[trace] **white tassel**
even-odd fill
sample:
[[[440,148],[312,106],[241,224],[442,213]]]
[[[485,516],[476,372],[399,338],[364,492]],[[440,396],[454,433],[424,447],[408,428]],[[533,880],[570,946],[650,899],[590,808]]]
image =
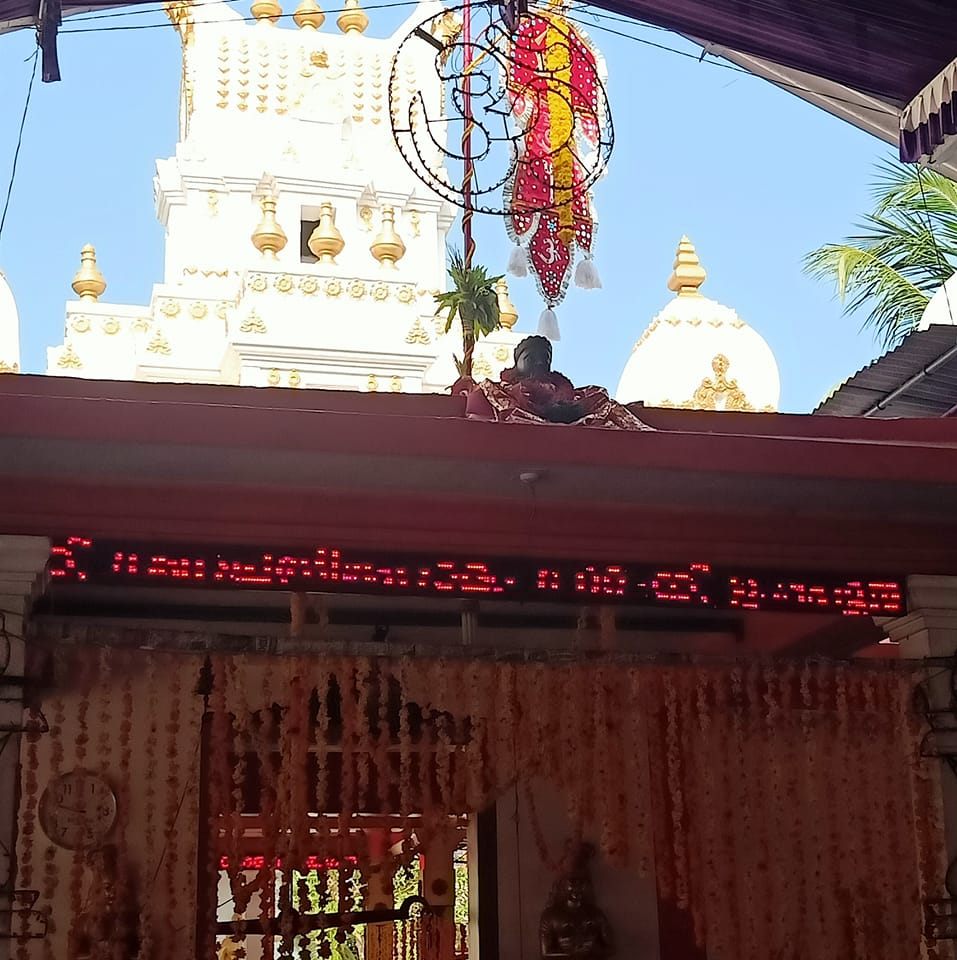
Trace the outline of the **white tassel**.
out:
[[[551,307],[547,307],[540,316],[538,327],[538,334],[556,342],[560,340],[560,332],[557,317]]]
[[[594,262],[591,258],[584,258],[577,265],[574,278],[576,286],[588,290],[602,288],[601,280]]]
[[[528,274],[528,260],[526,252],[521,246],[515,245],[512,250],[508,261],[507,272],[513,276],[520,278],[525,278]]]

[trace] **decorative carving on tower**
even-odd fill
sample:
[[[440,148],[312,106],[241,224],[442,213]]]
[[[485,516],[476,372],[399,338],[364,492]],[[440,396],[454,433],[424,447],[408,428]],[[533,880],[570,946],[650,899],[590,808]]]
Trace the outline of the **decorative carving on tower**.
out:
[[[311,233],[307,243],[309,249],[318,259],[319,263],[330,264],[336,264],[335,259],[343,249],[345,245],[342,235],[336,226],[335,219],[335,210],[332,204],[328,202],[323,202],[320,207],[320,215],[318,224]]]
[[[105,280],[97,265],[95,248],[90,243],[81,248],[81,264],[72,281],[72,288],[81,300],[96,301],[105,292],[107,285]]]
[[[729,411],[750,412],[754,409],[735,379],[727,376],[730,365],[729,359],[724,354],[718,354],[712,359],[713,378],[705,376],[687,406],[693,409],[708,410],[724,409]]]

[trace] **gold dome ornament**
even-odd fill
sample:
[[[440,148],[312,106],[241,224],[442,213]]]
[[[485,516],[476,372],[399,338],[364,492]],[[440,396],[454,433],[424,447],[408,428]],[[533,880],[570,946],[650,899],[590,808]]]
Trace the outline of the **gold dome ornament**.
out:
[[[393,207],[383,207],[382,212],[382,220],[380,230],[369,247],[373,257],[384,266],[394,269],[397,263],[405,255],[406,249],[405,245],[395,228],[395,212]]]
[[[510,298],[508,285],[504,277],[498,280],[495,286],[497,295],[500,323],[503,328],[510,330],[516,325],[518,318],[517,310]]]
[[[680,241],[673,267],[673,272],[667,284],[668,288],[679,296],[701,296],[699,289],[706,279],[707,274],[700,262],[694,246],[687,236],[683,236]]]
[[[251,236],[252,243],[266,258],[276,260],[278,252],[284,248],[287,242],[286,235],[276,218],[277,199],[274,192],[268,191],[262,194],[260,198],[260,204],[262,212],[262,218]]]
[[[255,0],[250,7],[251,12],[258,22],[268,24],[274,26],[282,15],[282,9],[277,0]]]
[[[325,19],[325,15],[316,1],[317,0],[301,0],[293,14],[293,18],[297,25],[302,29],[308,29],[317,30],[322,27]]]
[[[308,248],[318,259],[319,263],[328,264],[335,264],[335,258],[341,252],[345,245],[342,235],[335,223],[335,210],[332,204],[328,202],[323,202],[320,207],[320,214],[318,223],[309,236],[307,243]]]
[[[360,34],[364,33],[369,23],[369,18],[362,9],[359,0],[344,0],[343,9],[336,21],[338,27],[345,34],[355,33]]]
[[[107,288],[107,284],[97,265],[95,248],[90,243],[81,248],[81,264],[72,281],[72,288],[81,300],[97,301]]]

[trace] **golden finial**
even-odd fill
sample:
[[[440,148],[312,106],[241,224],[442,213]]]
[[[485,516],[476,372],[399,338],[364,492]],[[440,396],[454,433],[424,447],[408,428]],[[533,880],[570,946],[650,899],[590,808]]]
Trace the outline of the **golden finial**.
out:
[[[107,286],[104,278],[97,265],[95,248],[88,243],[81,250],[81,264],[72,281],[72,288],[81,300],[97,301],[104,292]]]
[[[440,63],[444,66],[448,59],[454,43],[462,32],[464,22],[452,11],[447,10],[433,21],[430,30],[431,34],[441,44]]]
[[[318,223],[309,236],[307,243],[308,248],[318,259],[320,263],[335,264],[335,258],[342,250],[345,244],[341,233],[335,225],[335,211],[333,205],[327,201],[320,205],[320,215]]]
[[[517,310],[510,298],[507,281],[502,277],[497,282],[495,286],[497,296],[499,313],[501,326],[509,330],[513,328],[517,322],[518,318]]]
[[[382,212],[382,221],[380,231],[375,237],[370,247],[373,257],[386,267],[395,268],[396,263],[403,257],[406,251],[405,245],[395,228],[395,213],[393,207],[383,207]]]
[[[293,15],[293,19],[300,28],[318,30],[324,24],[325,16],[316,0],[301,0]]]
[[[369,18],[362,9],[359,0],[344,0],[343,9],[337,18],[337,25],[342,32],[347,34],[354,33],[362,34],[368,28]]]
[[[260,204],[262,212],[262,218],[251,236],[252,243],[264,256],[270,259],[276,259],[276,254],[284,248],[287,242],[287,237],[276,218],[276,212],[277,202],[274,181],[269,177],[264,177],[260,182]]]
[[[258,22],[273,25],[278,21],[282,14],[282,9],[277,0],[254,0],[250,8],[251,12]]]
[[[179,33],[184,47],[192,45],[194,37],[194,22],[191,9],[192,5],[188,0],[168,0],[164,4],[164,8],[170,21]]]
[[[680,296],[700,296],[699,288],[704,282],[707,275],[700,262],[694,246],[687,236],[683,236],[679,244],[673,267],[673,272],[667,284],[668,289]]]

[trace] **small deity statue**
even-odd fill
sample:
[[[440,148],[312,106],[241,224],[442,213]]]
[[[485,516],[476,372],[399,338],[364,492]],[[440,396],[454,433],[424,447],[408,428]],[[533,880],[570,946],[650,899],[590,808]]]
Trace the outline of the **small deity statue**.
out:
[[[558,879],[552,891],[548,905],[542,915],[540,923],[540,946],[542,960],[554,958],[570,958],[574,960],[604,960],[614,954],[614,948],[611,928],[604,914],[594,903],[593,891],[587,862],[593,851],[589,845],[582,845],[577,852],[570,869]]]
[[[500,382],[486,380],[477,385],[468,378],[461,378],[453,388],[453,393],[467,393],[467,414],[471,417],[506,422],[555,423],[600,426],[632,430],[646,430],[651,429],[623,405],[611,399],[605,389],[597,386],[576,387],[563,375],[551,369],[552,349],[550,341],[543,336],[529,336],[522,340],[514,349],[514,366],[503,371]]]

